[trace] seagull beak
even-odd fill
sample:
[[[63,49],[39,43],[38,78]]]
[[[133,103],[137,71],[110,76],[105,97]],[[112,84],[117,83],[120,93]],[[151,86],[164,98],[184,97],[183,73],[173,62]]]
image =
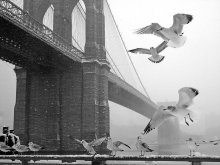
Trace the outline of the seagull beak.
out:
[[[195,95],[196,97],[199,93],[199,91],[198,90],[194,88],[190,88]]]
[[[188,23],[187,24],[191,22],[193,18],[193,17],[194,16],[190,15],[187,14],[186,16],[188,20]]]

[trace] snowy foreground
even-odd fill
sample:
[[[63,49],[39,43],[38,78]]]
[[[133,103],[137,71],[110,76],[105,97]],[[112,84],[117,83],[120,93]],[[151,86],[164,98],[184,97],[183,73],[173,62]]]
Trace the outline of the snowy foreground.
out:
[[[199,155],[198,156],[178,155],[154,155],[138,156],[134,156],[124,155],[118,156],[100,155],[98,154],[94,156],[92,155],[0,155],[0,158],[1,162],[6,160],[21,161],[48,161],[55,160],[65,162],[85,161],[122,161],[120,162],[127,161],[154,161],[177,161],[196,162],[194,161],[201,162],[220,162],[220,156]]]

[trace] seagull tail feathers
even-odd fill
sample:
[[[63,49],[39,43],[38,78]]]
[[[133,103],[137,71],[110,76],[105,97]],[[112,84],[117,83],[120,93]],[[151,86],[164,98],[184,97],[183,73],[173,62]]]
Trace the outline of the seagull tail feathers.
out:
[[[148,58],[151,62],[156,63],[160,63],[162,61],[164,61],[162,60],[166,57],[164,56],[158,55],[158,58],[155,58],[152,56]]]

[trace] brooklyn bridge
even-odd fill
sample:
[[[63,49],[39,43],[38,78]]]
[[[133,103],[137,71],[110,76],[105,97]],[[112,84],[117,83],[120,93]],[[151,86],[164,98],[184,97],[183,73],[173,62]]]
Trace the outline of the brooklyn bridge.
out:
[[[17,79],[16,92],[16,102],[14,110],[14,128],[15,132],[20,138],[22,144],[26,144],[31,141],[44,145],[47,151],[51,152],[55,152],[84,151],[81,146],[69,139],[69,135],[79,139],[84,139],[89,140],[94,139],[95,135],[101,137],[110,132],[109,107],[109,101],[113,102],[128,108],[148,118],[150,118],[157,108],[157,106],[149,97],[130,59],[108,4],[106,0],[62,0],[28,0],[18,1],[0,0],[0,59],[15,65],[15,71]]]

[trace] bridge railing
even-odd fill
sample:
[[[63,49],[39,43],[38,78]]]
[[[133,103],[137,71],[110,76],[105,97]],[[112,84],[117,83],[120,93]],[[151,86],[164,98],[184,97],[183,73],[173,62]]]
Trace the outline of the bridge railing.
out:
[[[120,164],[120,162],[127,161],[131,162],[134,161],[141,161],[145,162],[148,161],[152,161],[181,162],[190,162],[194,165],[201,165],[201,162],[220,162],[220,156],[205,156],[207,155],[201,156],[197,156],[177,155],[161,155],[139,156],[119,156],[99,155],[94,155],[96,156],[90,155],[0,155],[0,159],[5,160],[19,160],[21,161],[23,165],[27,165],[28,161],[32,161],[37,162],[35,161],[50,160],[56,160],[64,162],[74,162],[79,160],[90,161],[91,161],[93,165],[104,165],[106,161],[117,161],[117,164]]]
[[[12,2],[8,0],[0,0],[0,16],[17,25],[21,28],[31,33],[35,36],[46,42],[55,48],[60,50],[61,51],[70,58],[76,61],[81,61],[81,58],[84,56],[82,52],[76,48],[66,40],[55,33],[50,29],[36,20],[32,17],[31,17],[29,13],[20,8]]]

